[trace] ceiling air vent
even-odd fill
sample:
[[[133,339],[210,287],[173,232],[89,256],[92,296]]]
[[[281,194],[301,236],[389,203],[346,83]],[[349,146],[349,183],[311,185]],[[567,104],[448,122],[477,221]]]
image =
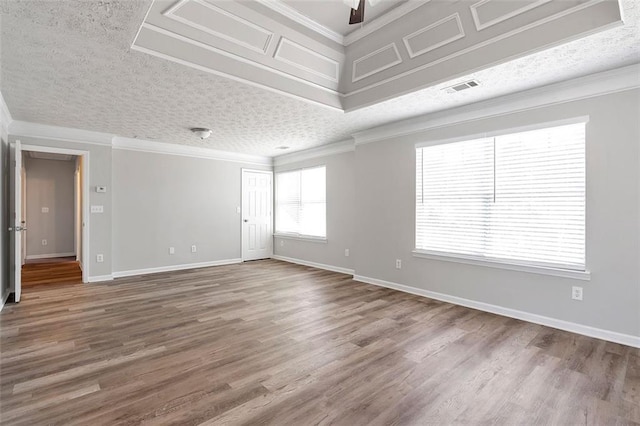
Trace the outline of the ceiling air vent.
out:
[[[476,80],[471,80],[466,82],[454,85],[443,89],[449,93],[453,93],[458,92],[479,86],[479,82]]]

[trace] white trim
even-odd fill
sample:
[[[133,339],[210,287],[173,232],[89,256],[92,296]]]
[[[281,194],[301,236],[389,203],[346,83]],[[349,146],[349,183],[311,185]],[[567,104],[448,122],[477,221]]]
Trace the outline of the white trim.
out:
[[[326,237],[319,237],[303,235],[298,234],[278,233],[274,233],[273,236],[275,238],[295,240],[318,243],[322,243],[326,244],[328,242]]]
[[[469,6],[477,31],[480,31],[521,14],[551,1],[552,0],[539,0],[533,3],[528,4],[500,17],[490,20],[484,23],[480,22],[477,10],[479,6],[480,6],[493,0],[482,0],[470,6]]]
[[[365,283],[392,289],[449,303],[521,320],[579,334],[634,347],[640,348],[640,336],[634,336],[584,325],[500,306],[431,291],[396,283],[354,274],[354,280]]]
[[[342,97],[349,97],[369,90],[421,71],[449,60],[506,39],[560,18],[581,10],[595,5],[608,0],[590,0],[555,14],[486,40],[430,62],[411,69],[347,93],[342,94]],[[532,49],[525,53],[529,55],[539,51],[550,49],[559,45],[568,43],[574,40],[581,39],[590,35],[623,25],[623,21],[615,21],[615,22],[568,37],[550,44]],[[503,58],[475,69],[467,70],[467,74],[474,72],[481,69],[486,69],[496,65],[504,63],[523,56],[523,53],[506,58]],[[410,90],[411,92],[438,84],[438,82],[431,82],[427,84]],[[347,110],[347,112],[366,107],[361,105]],[[392,97],[397,97],[409,92],[395,93]],[[448,81],[453,76],[449,76],[444,81]],[[375,101],[377,103],[382,102],[384,99]]]
[[[280,76],[312,87],[318,90],[326,92],[339,98],[343,95],[335,90],[316,83],[279,70],[275,68],[259,63],[200,42],[144,22],[141,26],[147,29],[198,47],[207,50],[214,52],[260,69],[266,70]],[[202,71],[221,76],[237,81],[287,96],[343,112],[342,106],[335,106],[316,100],[273,87],[215,69],[197,64],[190,61],[166,54],[147,48],[133,44],[131,49],[197,69]]]
[[[243,261],[237,257],[232,259],[225,259],[221,260],[186,264],[172,265],[168,266],[148,268],[133,270],[121,271],[113,272],[112,277],[117,278],[160,273],[203,268],[241,263]]]
[[[13,120],[7,105],[1,92],[0,93],[0,137],[8,142],[8,131],[9,127]]]
[[[111,281],[115,278],[114,277],[113,275],[103,275],[99,276],[90,276],[88,279],[88,283],[93,283],[100,282]]]
[[[82,157],[82,173],[81,177],[82,187],[82,246],[82,261],[85,262],[86,268],[82,268],[82,282],[86,283],[91,281],[89,275],[91,262],[89,261],[90,255],[90,190],[91,186],[90,177],[90,152],[85,150],[80,150],[45,146],[22,144],[21,151],[29,151],[64,154],[78,156]],[[51,139],[46,136],[36,136],[45,139]]]
[[[393,42],[377,50],[367,54],[353,61],[352,66],[352,82],[354,83],[372,75],[385,70],[401,63],[402,60],[395,42]],[[373,70],[367,72],[356,77],[356,68],[357,64],[377,54],[386,50],[392,46],[397,59]],[[344,96],[349,96],[352,92]]]
[[[415,143],[415,149],[439,145],[478,139],[495,137],[517,133],[556,127],[574,124],[585,124],[589,122],[591,116],[588,115],[584,116],[579,116],[565,119],[542,122],[524,126],[515,127],[488,132],[462,135],[457,137],[430,141]]]
[[[353,134],[356,145],[364,144],[413,134],[456,124],[512,114],[538,108],[544,106],[554,105],[633,89],[640,88],[640,65],[635,64],[629,66],[586,76],[504,96],[422,116],[393,123]]]
[[[26,260],[47,259],[51,258],[64,257],[69,257],[74,256],[77,254],[74,252],[66,252],[62,253],[54,253],[46,254],[32,255],[28,255],[26,256]]]
[[[417,0],[410,0],[371,21],[363,23],[362,27],[356,30],[344,37],[344,45],[347,46],[361,39],[385,26],[390,23],[404,16],[429,2],[430,0],[423,1]]]
[[[479,259],[472,256],[450,253],[441,253],[431,252],[424,250],[412,250],[413,257],[458,263],[502,269],[553,276],[589,281],[591,277],[590,271],[583,271],[568,269],[564,269],[560,267],[537,266],[521,264],[506,260],[490,259]]]
[[[46,139],[81,143],[95,145],[110,146],[112,139],[115,135],[104,133],[72,128],[55,126],[17,120],[13,120],[9,128],[9,134],[22,137],[46,138]]]
[[[281,155],[273,158],[273,166],[280,166],[317,158],[349,152],[355,151],[355,145],[353,139],[349,139],[344,141],[307,149],[292,153]]]
[[[459,13],[455,13],[436,22],[426,27],[420,29],[402,38],[404,44],[409,54],[412,59],[423,54],[441,47],[465,37],[465,33],[461,21]],[[453,19],[457,20],[456,21],[459,33],[456,35],[433,45],[414,52],[410,45],[410,39],[431,29],[439,26]]]
[[[278,255],[274,255],[270,258],[277,260],[316,268],[345,274],[350,275],[354,275],[354,270],[352,269],[324,264],[308,261],[300,259],[287,257]]]
[[[0,297],[0,312],[1,312],[6,303],[11,292],[7,288],[7,293]]]
[[[318,53],[306,47],[283,36],[280,39],[273,57],[275,59],[295,67],[303,71],[311,73],[317,76],[328,80],[337,83],[339,82],[339,62],[324,55]],[[327,61],[333,63],[335,69],[334,72],[334,76],[330,76],[322,73],[316,70],[312,67],[308,67],[303,64],[292,61],[280,55],[280,50],[283,44],[287,43],[319,58]]]
[[[342,45],[345,43],[344,36],[322,25],[296,10],[280,0],[256,0],[256,1],[269,8],[319,34],[329,39]]]
[[[216,150],[200,147],[168,143],[123,137],[115,136],[112,141],[113,150],[114,149],[163,154],[209,159],[265,166],[272,166],[272,161],[271,157],[257,156],[246,154]]]
[[[201,0],[181,0],[161,14],[185,25],[223,39],[254,51],[264,55],[267,51],[273,37],[274,33],[254,23],[232,13]],[[186,3],[192,1],[215,12],[228,17],[244,25],[251,27],[267,36],[266,42],[262,49],[244,41],[214,30],[212,28],[201,25],[175,14],[175,12],[185,5]]]

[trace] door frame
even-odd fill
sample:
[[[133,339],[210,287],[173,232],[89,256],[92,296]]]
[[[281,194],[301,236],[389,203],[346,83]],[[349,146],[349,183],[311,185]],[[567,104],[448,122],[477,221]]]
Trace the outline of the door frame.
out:
[[[90,230],[89,223],[90,218],[89,211],[89,196],[90,192],[89,177],[89,167],[90,155],[89,151],[63,148],[45,146],[20,144],[22,152],[26,151],[72,155],[77,156],[82,158],[81,182],[82,190],[81,205],[82,203],[82,228],[82,245],[81,250],[82,254],[81,259],[82,269],[82,283],[89,283],[89,270],[91,262],[89,260],[89,234]],[[74,194],[76,189],[74,186]]]
[[[275,199],[274,188],[275,183],[273,178],[274,172],[270,170],[261,170],[257,169],[241,168],[241,178],[240,211],[241,242],[241,262],[245,261],[244,255],[245,233],[243,217],[244,215],[243,207],[244,201],[244,178],[245,172],[260,173],[269,174],[271,177],[270,184],[271,196],[270,204],[271,210],[271,235],[270,237],[272,241],[271,246],[271,256],[273,256],[273,238],[275,222],[274,199]]]

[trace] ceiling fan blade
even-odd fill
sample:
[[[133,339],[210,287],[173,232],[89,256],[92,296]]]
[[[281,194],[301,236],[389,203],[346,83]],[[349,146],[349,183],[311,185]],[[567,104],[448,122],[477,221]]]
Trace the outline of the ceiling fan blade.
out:
[[[357,9],[351,9],[350,15],[349,24],[355,24],[362,23],[364,19],[364,12],[366,0],[360,0],[359,4]]]

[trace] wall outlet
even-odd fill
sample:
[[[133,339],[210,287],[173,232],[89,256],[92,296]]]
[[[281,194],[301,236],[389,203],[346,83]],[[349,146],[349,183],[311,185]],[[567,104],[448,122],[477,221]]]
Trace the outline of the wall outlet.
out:
[[[349,249],[345,249],[344,253],[345,257],[349,257],[350,253],[350,250]]]
[[[46,246],[48,245],[48,241],[45,239],[43,239],[42,242],[42,246]]]
[[[582,301],[583,299],[583,287],[575,286],[573,286],[572,289],[572,299]]]
[[[104,261],[104,257],[103,254],[97,254],[96,256],[96,260],[98,263],[102,263]]]
[[[49,213],[49,208],[47,207],[42,207],[41,210],[42,213]]]
[[[169,254],[171,255],[175,254],[175,248],[173,247],[169,247]]]
[[[195,253],[197,252],[197,248],[196,245],[192,245],[191,248],[191,253]]]
[[[402,261],[400,259],[396,259],[396,263],[395,265],[396,269],[401,269],[402,265]]]
[[[284,245],[284,240],[280,240],[280,247],[283,247]]]

